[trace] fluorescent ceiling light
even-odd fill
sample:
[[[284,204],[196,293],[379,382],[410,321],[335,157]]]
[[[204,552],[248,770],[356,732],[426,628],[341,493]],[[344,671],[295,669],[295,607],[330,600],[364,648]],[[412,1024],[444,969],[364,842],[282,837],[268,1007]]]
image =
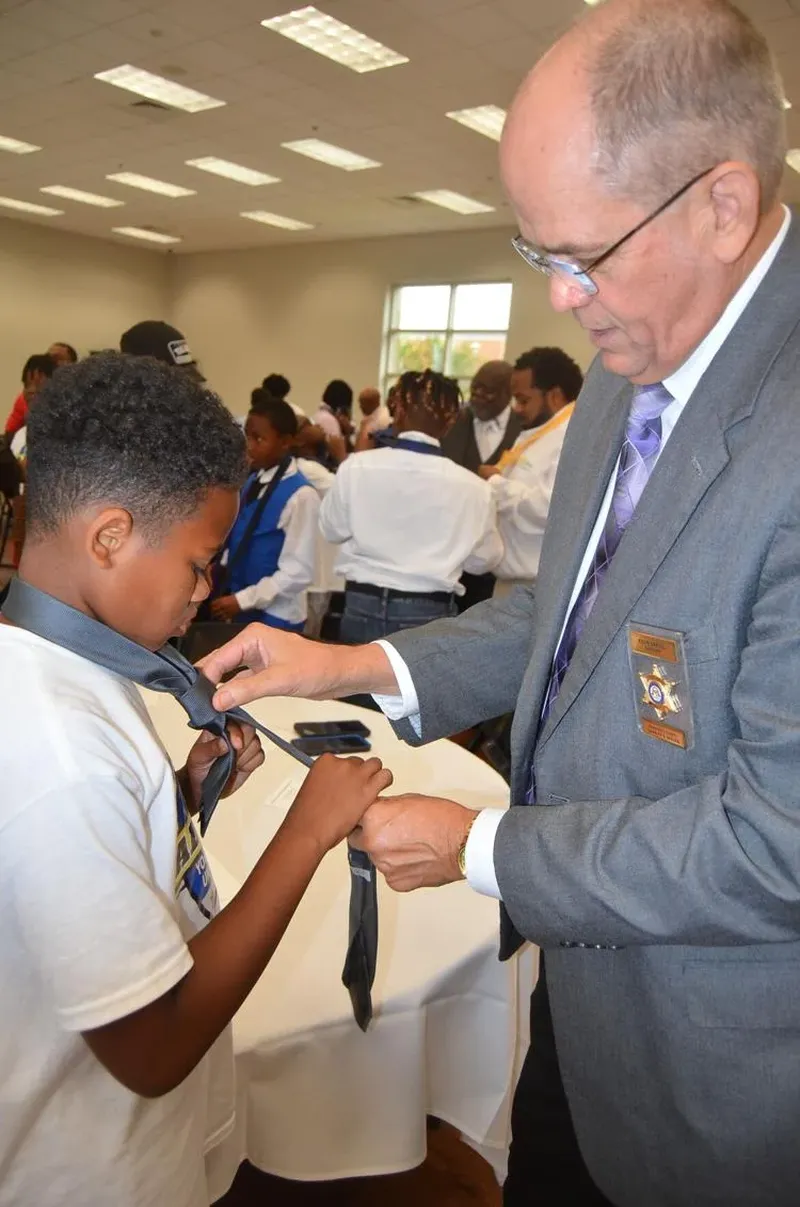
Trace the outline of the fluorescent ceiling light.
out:
[[[121,184],[166,196],[176,198],[196,195],[196,190],[186,188],[143,175],[126,172],[107,175],[105,179]]]
[[[308,223],[265,211],[241,212],[240,217],[291,231],[308,230],[313,229],[313,224]]]
[[[226,160],[214,157],[203,157],[186,161],[186,165],[248,185],[255,186],[270,184],[279,182],[279,178]]]
[[[382,166],[379,162],[317,139],[304,139],[280,144],[285,148],[332,166],[348,171],[362,170]]]
[[[0,150],[18,154],[26,154],[42,150],[40,146],[5,136],[0,136]]]
[[[74,201],[98,207],[110,208],[124,205],[125,202],[66,186],[55,185],[42,187],[41,192]]]
[[[194,113],[223,106],[226,102],[211,97],[168,79],[128,64],[94,74],[94,78],[108,83],[146,98],[187,112]]]
[[[160,244],[175,244],[181,241],[180,237],[173,236],[159,232],[131,226],[129,227],[116,227],[112,228],[113,232],[122,235],[137,239],[148,241]]]
[[[783,106],[784,110],[791,110],[793,106],[791,101],[787,98],[783,98]]]
[[[5,197],[0,197],[0,206],[10,209],[32,213],[44,216],[55,216],[62,215],[65,211],[33,203],[18,200],[13,198]]]
[[[261,22],[263,26],[360,74],[407,63],[408,59],[357,30],[312,6],[308,6]]]
[[[490,104],[461,110],[448,112],[447,117],[483,135],[496,141],[500,139],[507,114],[505,109]]]
[[[800,148],[796,148],[789,151],[786,156],[786,163],[797,172],[800,173]]]
[[[410,194],[419,199],[464,215],[493,212],[495,207],[483,203],[466,196],[450,190],[441,189],[417,192]]]

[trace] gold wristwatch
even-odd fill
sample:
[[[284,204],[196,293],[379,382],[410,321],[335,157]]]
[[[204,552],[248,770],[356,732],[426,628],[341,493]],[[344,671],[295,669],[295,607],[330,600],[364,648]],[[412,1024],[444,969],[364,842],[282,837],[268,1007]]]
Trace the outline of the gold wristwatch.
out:
[[[476,811],[470,822],[462,843],[458,850],[457,859],[457,864],[459,872],[462,878],[466,879],[467,874],[466,865],[466,850],[469,836],[478,814]]]

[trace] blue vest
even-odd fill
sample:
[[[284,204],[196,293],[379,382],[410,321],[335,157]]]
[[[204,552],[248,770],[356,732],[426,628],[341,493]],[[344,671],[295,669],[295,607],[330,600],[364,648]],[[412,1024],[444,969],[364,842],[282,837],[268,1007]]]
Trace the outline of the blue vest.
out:
[[[282,477],[265,507],[247,548],[238,559],[230,576],[230,592],[234,594],[273,574],[277,570],[286,535],[278,526],[279,519],[290,498],[301,488],[311,484],[299,471]],[[255,510],[259,505],[259,498],[245,502],[257,475],[253,474],[248,477],[241,495],[240,509],[227,543],[229,565],[233,561]],[[243,612],[236,620],[263,619],[269,614],[252,609]]]

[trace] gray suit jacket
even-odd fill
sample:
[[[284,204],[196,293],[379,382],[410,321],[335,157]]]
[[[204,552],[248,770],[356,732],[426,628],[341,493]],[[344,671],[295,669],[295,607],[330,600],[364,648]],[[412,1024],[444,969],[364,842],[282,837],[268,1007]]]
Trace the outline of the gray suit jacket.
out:
[[[447,457],[471,471],[476,473],[482,461],[475,438],[473,423],[473,413],[470,407],[466,407],[460,414],[455,423],[442,442],[442,449]],[[495,464],[506,450],[511,448],[522,431],[522,422],[516,412],[512,411],[503,437],[489,458],[486,464]]]
[[[795,218],[777,260],[695,392],[671,435],[617,552],[546,724],[538,726],[544,691],[572,588],[621,442],[632,387],[594,364],[566,436],[535,590],[477,607],[460,618],[391,637],[409,666],[419,696],[423,739],[429,741],[514,708],[512,801],[522,803],[533,758],[538,808],[513,807],[500,824],[493,857],[506,911],[502,949],[514,949],[512,927],[544,948],[560,1065],[582,1151],[598,1185],[618,1207],[796,1207],[800,1202],[800,222]],[[679,631],[684,637],[696,742],[686,751],[643,735],[637,725],[638,684],[628,658],[628,624]],[[412,728],[402,721],[400,735],[415,741]]]

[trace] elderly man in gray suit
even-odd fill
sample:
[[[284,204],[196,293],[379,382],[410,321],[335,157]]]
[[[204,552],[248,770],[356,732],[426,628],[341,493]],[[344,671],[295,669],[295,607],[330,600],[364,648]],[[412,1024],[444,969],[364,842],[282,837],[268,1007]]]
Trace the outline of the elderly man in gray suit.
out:
[[[549,276],[553,307],[573,314],[599,349],[565,440],[536,587],[357,651],[313,647],[285,634],[252,628],[206,668],[216,676],[244,659],[256,673],[220,692],[221,703],[275,693],[329,697],[370,689],[409,742],[429,741],[515,708],[511,809],[471,813],[456,802],[420,797],[387,798],[370,809],[356,838],[397,890],[441,884],[465,874],[475,889],[502,899],[501,955],[509,956],[524,936],[541,946],[545,971],[532,1000],[533,1041],[515,1100],[507,1204],[638,1207],[797,1207],[800,1198],[800,229],[777,197],[786,147],[781,84],[763,39],[729,0],[608,0],[574,28],[539,62],[515,101],[503,135],[501,170],[521,227],[516,249]]]

